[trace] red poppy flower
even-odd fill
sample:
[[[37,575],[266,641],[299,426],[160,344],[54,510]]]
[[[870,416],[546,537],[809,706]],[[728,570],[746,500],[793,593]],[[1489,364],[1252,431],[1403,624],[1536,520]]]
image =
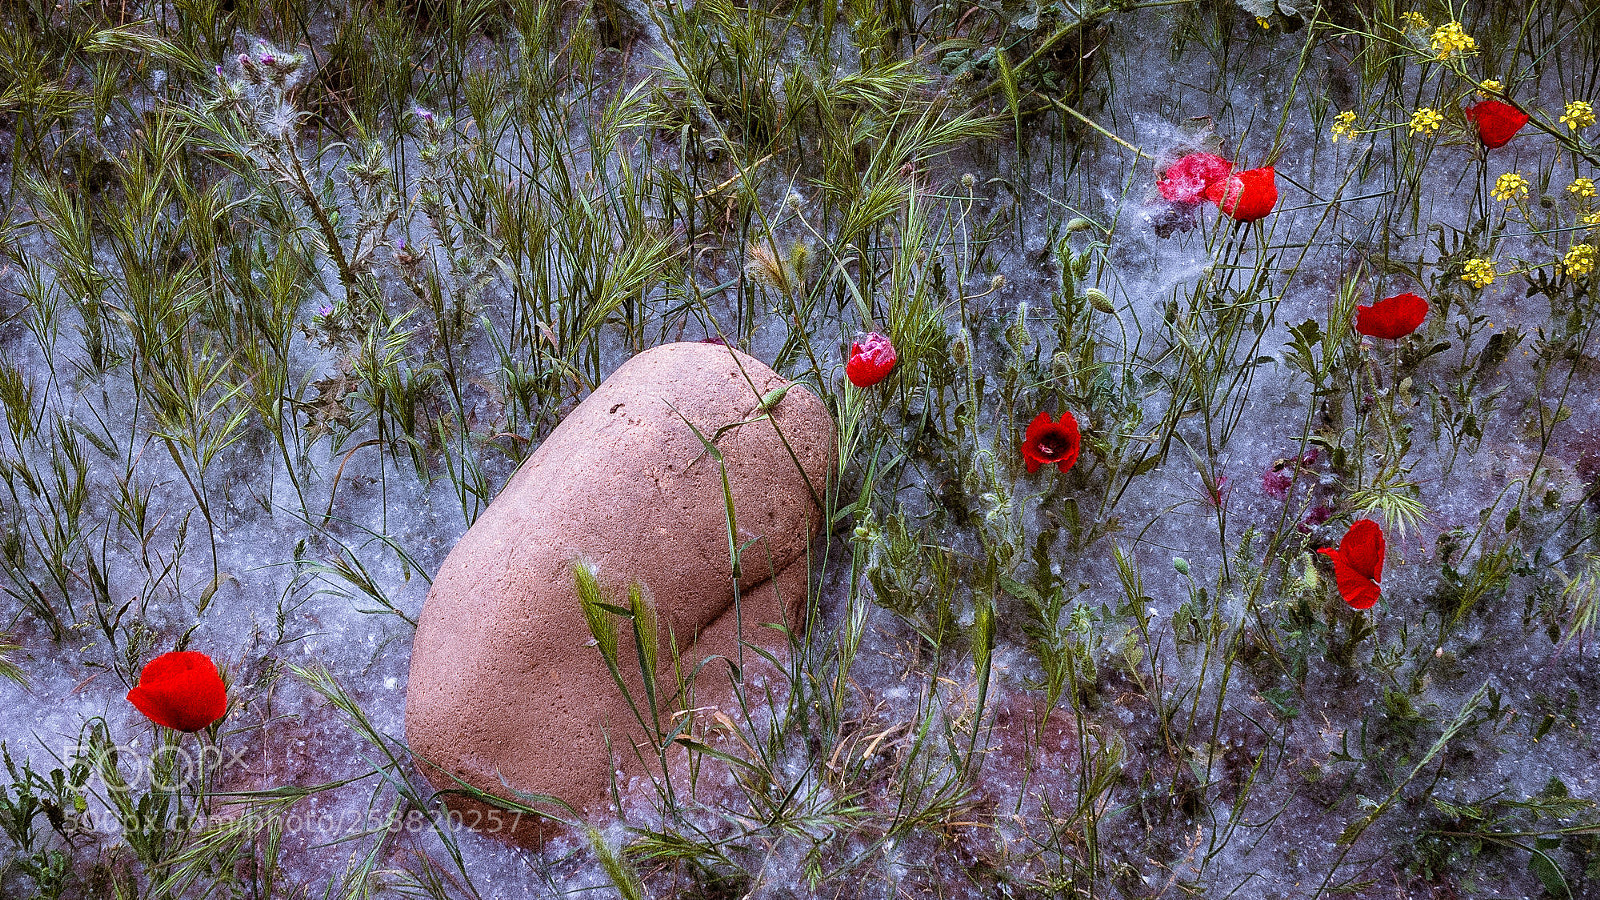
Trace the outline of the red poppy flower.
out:
[[[1053,421],[1048,413],[1041,411],[1028,425],[1020,449],[1029,473],[1036,472],[1041,466],[1057,464],[1062,472],[1070,470],[1078,458],[1081,440],[1079,428],[1074,416],[1068,410],[1062,413],[1059,421]]]
[[[226,690],[215,663],[204,653],[195,651],[167,652],[150,661],[140,673],[139,683],[128,693],[127,698],[139,711],[156,724],[177,730],[193,732],[208,726],[224,716],[227,704]]]
[[[1529,120],[1529,116],[1515,107],[1497,100],[1488,99],[1463,110],[1465,117],[1475,124],[1481,142],[1489,149],[1498,148],[1510,141]]]
[[[1271,212],[1279,197],[1275,181],[1275,170],[1271,165],[1230,175],[1209,185],[1206,191],[1206,198],[1216,203],[1223,212],[1238,221],[1251,222],[1261,219]]]
[[[1359,610],[1371,608],[1379,598],[1381,587],[1380,583],[1386,550],[1386,541],[1380,526],[1371,520],[1363,519],[1354,522],[1341,541],[1338,549],[1323,548],[1318,551],[1329,557],[1333,563],[1338,588],[1343,599],[1352,607]]]
[[[1214,154],[1198,152],[1185,155],[1170,165],[1157,182],[1157,187],[1163,198],[1171,202],[1194,205],[1206,198],[1206,192],[1212,184],[1227,177],[1233,170],[1231,162]]]
[[[1428,300],[1408,292],[1379,300],[1372,304],[1357,306],[1355,328],[1361,334],[1382,339],[1394,340],[1414,332],[1423,322],[1429,310]]]
[[[889,339],[880,333],[872,332],[851,344],[850,355],[846,364],[846,375],[850,382],[859,388],[866,388],[876,384],[886,378],[896,363],[896,353]]]

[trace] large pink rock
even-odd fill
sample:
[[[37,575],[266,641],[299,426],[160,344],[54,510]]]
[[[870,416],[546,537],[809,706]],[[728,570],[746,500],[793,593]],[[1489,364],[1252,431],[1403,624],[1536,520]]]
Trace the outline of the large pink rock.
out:
[[[556,428],[455,546],[434,580],[415,635],[406,710],[406,738],[427,777],[443,791],[466,784],[507,798],[518,792],[556,797],[585,813],[600,812],[617,770],[643,772],[633,748],[646,738],[593,641],[575,591],[574,565],[589,565],[615,602],[625,606],[629,583],[641,583],[659,620],[657,695],[667,699],[678,693],[671,653],[676,649],[686,673],[710,655],[739,659],[743,640],[783,653],[786,640],[763,623],[796,624],[806,596],[806,550],[820,523],[818,500],[834,462],[836,442],[832,421],[818,397],[797,384],[762,411],[763,399],[788,383],[765,365],[742,353],[713,344],[677,343],[650,349],[624,364]],[[725,462],[742,554],[737,617],[721,471],[685,420],[718,446]],[[728,665],[712,662],[695,684],[696,704],[727,697]],[[623,671],[641,708],[645,697],[628,625],[622,621]],[[513,839],[538,843],[554,830],[533,816],[519,821]],[[483,808],[454,796],[469,824]]]

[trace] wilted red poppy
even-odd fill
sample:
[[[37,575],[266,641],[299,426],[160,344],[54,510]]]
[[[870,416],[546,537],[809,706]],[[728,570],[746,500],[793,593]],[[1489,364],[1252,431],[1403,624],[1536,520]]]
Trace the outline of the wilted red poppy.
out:
[[[1278,199],[1274,167],[1269,166],[1230,175],[1209,185],[1206,191],[1206,198],[1215,202],[1224,213],[1241,222],[1252,222],[1262,218],[1272,211]]]
[[[846,376],[859,389],[869,387],[883,380],[894,367],[897,357],[890,340],[882,334],[872,332],[851,344],[850,355],[846,364]]]
[[[1495,99],[1488,99],[1465,109],[1463,114],[1476,125],[1479,138],[1485,147],[1492,149],[1500,147],[1510,141],[1529,120],[1529,116],[1515,107]]]
[[[1293,483],[1293,473],[1275,468],[1270,468],[1263,472],[1261,481],[1264,492],[1270,496],[1280,500],[1286,500],[1290,489]]]
[[[1079,428],[1075,418],[1069,411],[1063,411],[1059,421],[1053,421],[1048,413],[1041,411],[1028,425],[1020,449],[1029,473],[1036,472],[1041,466],[1057,464],[1062,472],[1070,470],[1078,458],[1081,440]]]
[[[1337,586],[1343,599],[1353,608],[1363,610],[1372,607],[1379,598],[1381,587],[1380,583],[1386,550],[1386,541],[1380,526],[1371,520],[1363,519],[1354,522],[1341,541],[1338,549],[1323,548],[1318,551],[1329,557],[1334,565]]]
[[[1379,300],[1372,304],[1357,306],[1355,328],[1361,334],[1382,339],[1394,340],[1414,332],[1424,320],[1429,310],[1428,300],[1408,292]]]
[[[150,661],[141,671],[138,684],[128,693],[127,698],[139,711],[156,724],[182,731],[196,732],[223,717],[227,704],[226,690],[215,663],[204,653],[195,651],[167,652]]]
[[[1170,165],[1157,182],[1157,187],[1163,198],[1172,202],[1194,205],[1206,198],[1206,192],[1212,184],[1227,177],[1232,171],[1232,164],[1228,160],[1210,153],[1197,152],[1185,155]]]

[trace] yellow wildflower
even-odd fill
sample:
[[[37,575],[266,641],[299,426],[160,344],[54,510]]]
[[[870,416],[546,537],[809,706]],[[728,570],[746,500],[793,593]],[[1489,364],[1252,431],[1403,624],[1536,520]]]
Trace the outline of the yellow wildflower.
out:
[[[1433,134],[1443,122],[1443,115],[1430,107],[1421,107],[1415,111],[1410,121],[1410,126],[1413,134]]]
[[[1597,194],[1595,182],[1591,178],[1581,177],[1576,179],[1566,188],[1576,198],[1594,198]]]
[[[1579,243],[1572,246],[1562,260],[1562,266],[1567,274],[1577,277],[1586,275],[1594,271],[1597,259],[1596,247],[1587,243]]]
[[[1270,21],[1268,18],[1260,16],[1256,16],[1256,23],[1265,30],[1270,29]]]
[[[1508,202],[1516,198],[1526,197],[1528,193],[1529,183],[1527,179],[1519,173],[1513,172],[1500,175],[1496,180],[1492,193],[1493,198],[1502,202]]]
[[[1583,216],[1581,221],[1583,225],[1590,227],[1600,226],[1600,211],[1594,211],[1588,213]]]
[[[1334,123],[1331,130],[1332,134],[1332,141],[1336,143],[1342,138],[1352,141],[1355,135],[1354,126],[1356,115],[1354,111],[1344,111],[1337,114],[1334,118]]]
[[[1576,131],[1592,126],[1596,121],[1596,114],[1590,103],[1581,100],[1569,102],[1566,106],[1564,115],[1559,118],[1560,123],[1567,125],[1571,130]]]
[[[1398,18],[1398,25],[1403,32],[1425,31],[1431,26],[1425,16],[1417,12],[1409,12],[1401,14]]]
[[[1476,50],[1477,45],[1475,39],[1468,35],[1458,21],[1450,21],[1434,30],[1429,40],[1440,61],[1459,54],[1464,54]]]
[[[1487,94],[1501,93],[1504,89],[1503,83],[1496,79],[1485,79],[1479,82],[1478,87],[1480,93]]]
[[[1481,258],[1467,259],[1463,264],[1463,280],[1473,287],[1479,289],[1486,287],[1494,281],[1497,274],[1493,260]]]

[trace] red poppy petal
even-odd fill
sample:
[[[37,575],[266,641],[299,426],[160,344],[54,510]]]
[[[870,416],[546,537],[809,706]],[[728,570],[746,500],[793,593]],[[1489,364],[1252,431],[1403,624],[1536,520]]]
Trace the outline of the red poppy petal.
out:
[[[1019,450],[1024,459],[1030,473],[1045,465],[1057,464],[1066,472],[1076,462],[1080,449],[1081,437],[1075,417],[1069,412],[1063,412],[1060,421],[1054,421],[1047,412],[1040,412],[1028,425]]]
[[[133,687],[127,695],[127,699],[143,714],[154,723],[166,727],[181,730],[185,720],[182,715],[182,710],[170,694],[142,686]]]
[[[1078,422],[1073,414],[1069,411],[1063,411],[1059,423],[1064,428],[1069,432],[1075,444],[1079,440],[1081,436]]]
[[[213,723],[225,714],[227,702],[226,688],[214,663],[204,653],[186,651],[165,654],[153,660],[142,669],[139,683],[127,695],[129,701],[142,713],[157,724],[182,731],[196,731]]]
[[[1330,554],[1333,560],[1337,585],[1342,597],[1348,605],[1359,610],[1370,609],[1380,597],[1380,587],[1374,580],[1363,575],[1348,563],[1343,555]]]
[[[1038,442],[1048,431],[1053,425],[1052,419],[1047,412],[1041,411],[1027,426],[1020,449],[1025,458],[1031,461],[1040,462],[1037,458],[1035,449]]]
[[[846,374],[851,383],[860,388],[870,387],[882,381],[888,374],[892,366],[873,362],[864,358],[854,356],[846,363]]]
[[[1052,419],[1048,412],[1040,411],[1030,422],[1026,429],[1025,438],[1030,441],[1034,440],[1044,433],[1053,423]]]
[[[127,694],[130,702],[150,719],[160,725],[182,731],[197,731],[220,719],[226,711],[226,692],[215,672],[208,676],[200,672],[191,672],[177,679],[171,680],[154,687],[137,686]]]
[[[149,684],[177,677],[190,670],[210,668],[214,673],[215,665],[206,654],[198,651],[175,651],[162,654],[149,661],[140,672],[139,684]]]
[[[1386,540],[1378,524],[1367,518],[1355,522],[1341,541],[1339,550],[1351,568],[1372,581],[1381,581],[1383,564],[1386,553]]]
[[[1274,167],[1269,166],[1238,173],[1212,186],[1207,192],[1207,198],[1217,203],[1221,211],[1238,221],[1251,222],[1261,219],[1271,212],[1279,198]]]
[[[1046,462],[1037,452],[1037,443],[1046,433],[1053,424],[1048,414],[1041,411],[1028,425],[1019,448],[1020,452],[1024,458],[1029,473],[1035,472],[1040,466]]]
[[[1066,451],[1057,461],[1060,472],[1067,472],[1073,467],[1078,459],[1081,447],[1081,435],[1078,424],[1074,416],[1068,411],[1064,411],[1058,424],[1059,429],[1068,442],[1068,447]]]
[[[1228,177],[1220,179],[1207,185],[1203,195],[1206,200],[1221,205],[1226,197],[1237,197],[1242,191],[1243,187],[1242,183],[1237,176],[1231,175]]]
[[[1380,300],[1369,306],[1357,307],[1356,330],[1361,334],[1382,339],[1397,339],[1413,332],[1422,324],[1429,310],[1429,304],[1424,298],[1409,292]]]
[[[1495,149],[1509,142],[1530,119],[1527,115],[1515,107],[1497,100],[1489,99],[1464,109],[1464,116],[1475,124],[1480,141],[1488,148]]]

